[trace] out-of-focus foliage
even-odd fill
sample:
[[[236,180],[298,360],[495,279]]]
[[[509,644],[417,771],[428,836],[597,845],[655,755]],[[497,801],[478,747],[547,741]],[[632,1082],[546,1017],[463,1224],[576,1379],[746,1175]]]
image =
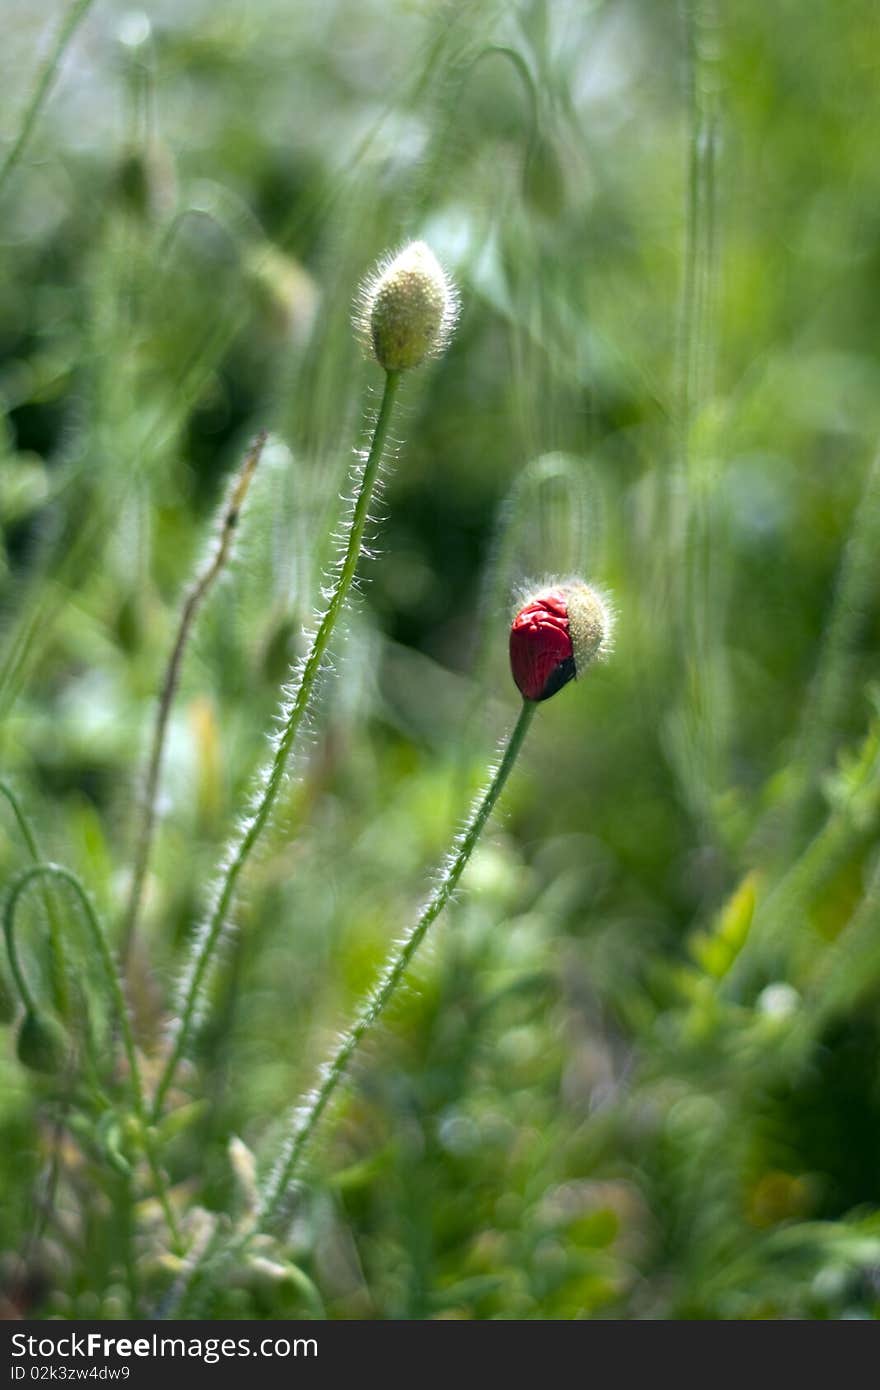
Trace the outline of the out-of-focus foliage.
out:
[[[258,426],[271,431],[233,564],[200,618],[175,709],[133,998],[148,1077],[161,1053],[171,985],[263,751],[282,683],[334,552],[328,540],[377,369],[361,360],[348,323],[356,282],[387,247],[422,236],[459,280],[464,312],[448,355],[406,386],[399,461],[386,480],[380,538],[282,810],[249,875],[199,1046],[160,1138],[175,1205],[191,1240],[252,1201],[249,1151],[270,1156],[293,1107],[416,908],[517,701],[506,668],[507,596],[516,583],[577,566],[612,593],[620,623],[614,659],[541,709],[501,813],[397,1003],[355,1060],[345,1096],[325,1119],[278,1239],[206,1295],[197,1311],[225,1316],[873,1318],[880,1307],[880,953],[878,615],[880,375],[880,50],[871,0],[691,7],[635,0],[409,3],[398,0],[151,0],[143,13],[97,0],[74,38],[28,145],[0,193],[0,757],[46,855],[78,871],[114,930],[121,919],[149,724],[180,603],[223,483]],[[17,1063],[13,1028],[0,1036],[0,1267],[6,1308],[54,1316],[126,1315],[133,1280],[153,1307],[175,1273],[145,1175],[126,1201],[124,1122],[110,1110],[96,1131]],[[61,7],[6,0],[0,135],[11,146]],[[77,956],[74,986],[97,1030],[108,1028],[101,978],[62,889],[52,891]],[[42,899],[33,893],[19,918],[33,988],[50,989]],[[28,852],[3,806],[0,878],[8,886]]]

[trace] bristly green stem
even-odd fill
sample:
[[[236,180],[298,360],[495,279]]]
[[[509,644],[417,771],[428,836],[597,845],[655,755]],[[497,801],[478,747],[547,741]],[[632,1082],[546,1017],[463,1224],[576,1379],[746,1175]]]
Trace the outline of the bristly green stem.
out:
[[[163,1313],[164,1317],[183,1317],[210,1272],[240,1258],[251,1240],[272,1221],[296,1170],[300,1158],[330,1100],[343,1079],[350,1059],[358,1044],[384,1011],[432,923],[446,906],[457,885],[520,752],[538,704],[524,701],[515,725],[486,790],[479,797],[434,890],[413,927],[394,950],[379,983],[324,1070],[322,1080],[296,1116],[292,1136],[265,1187],[254,1218],[225,1243],[218,1230],[194,1265],[190,1267],[185,1281]]]
[[[377,481],[400,376],[400,372],[386,372],[384,390],[368,454],[358,488],[344,557],[326,608],[316,630],[292,698],[284,710],[282,732],[278,739],[269,772],[256,804],[232,850],[210,917],[197,937],[191,962],[183,984],[181,1005],[169,1055],[157,1087],[152,1110],[152,1120],[157,1120],[190,1038],[202,986],[226,921],[238,880],[271,813],[285,777],[289,757],[316,684],[336,624],[344,606],[357,569],[374,488]]]
[[[38,75],[30,101],[24,113],[18,135],[0,166],[0,193],[19,159],[30,136],[53,82],[68,45],[94,0],[72,0],[60,28],[55,42]]]
[[[133,1110],[139,1123],[145,1152],[161,1207],[166,1220],[175,1250],[179,1253],[183,1249],[148,1123],[143,1086],[128,1009],[121,982],[108,942],[89,897],[76,875],[59,865],[44,861],[25,870],[14,881],[8,896],[3,915],[3,929],[12,972],[26,1008],[36,1014],[37,1009],[18,956],[14,928],[16,910],[19,899],[31,882],[41,877],[53,877],[59,879],[73,890],[79,902],[105,976],[118,1022],[128,1065]]]
[[[479,798],[430,898],[414,925],[393,952],[381,980],[325,1069],[323,1078],[300,1114],[287,1150],[270,1181],[261,1201],[255,1224],[258,1228],[271,1219],[289,1184],[302,1154],[329,1101],[342,1080],[351,1057],[361,1040],[381,1015],[398,986],[429,928],[445,907],[454,891],[514,765],[537,707],[535,703],[524,701],[519,716],[489,785]]]
[[[179,682],[184,653],[199,609],[229,557],[241,510],[267,438],[266,430],[260,430],[248,451],[223,505],[217,544],[211,559],[195,581],[185,599],[174,644],[167,664],[159,701],[144,792],[143,817],[138,837],[128,901],[119,946],[122,963],[125,968],[135,937],[143,895],[143,887],[154,837],[157,814],[157,797],[169,717]]]

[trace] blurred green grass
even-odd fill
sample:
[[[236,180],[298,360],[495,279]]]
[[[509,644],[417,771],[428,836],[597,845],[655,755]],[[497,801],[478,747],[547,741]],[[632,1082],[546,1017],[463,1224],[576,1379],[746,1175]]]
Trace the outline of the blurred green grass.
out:
[[[95,0],[4,196],[0,224],[0,515],[3,531],[0,753],[49,854],[81,872],[109,922],[119,921],[143,751],[179,600],[225,480],[257,427],[273,430],[235,563],[200,620],[172,724],[162,826],[145,914],[154,971],[135,1003],[152,1024],[263,751],[282,679],[333,553],[325,544],[377,370],[361,360],[348,321],[358,279],[390,244],[423,235],[460,281],[463,315],[449,354],[406,389],[399,463],[388,473],[376,549],[283,811],[251,874],[188,1092],[209,1098],[168,1152],[181,1203],[229,1212],[236,1198],[225,1143],[233,1132],[261,1151],[305,1088],[420,899],[516,702],[505,661],[507,585],[582,557],[589,575],[613,593],[620,631],[612,662],[543,708],[496,825],[404,994],[354,1064],[353,1085],[320,1134],[294,1205],[286,1250],[333,1317],[875,1317],[880,1257],[878,1033],[876,477],[870,470],[880,422],[876,12],[866,0],[714,9],[620,0],[505,5],[156,3],[140,14]],[[88,1245],[102,1218],[91,1161],[70,1144],[56,1225],[31,1245],[32,1204],[48,1150],[47,1110],[4,1037],[0,1060],[0,1226],[10,1300],[27,1251],[34,1312],[82,1317],[118,1308],[116,1252]],[[12,2],[0,134],[13,139],[52,16]],[[216,1292],[208,1313],[263,1317],[314,1312],[300,1283],[262,1272]],[[548,524],[545,498],[515,489],[524,467],[557,451],[570,460],[580,506]],[[11,822],[0,826],[0,874],[6,884],[24,859]],[[512,494],[518,524],[497,534]]]

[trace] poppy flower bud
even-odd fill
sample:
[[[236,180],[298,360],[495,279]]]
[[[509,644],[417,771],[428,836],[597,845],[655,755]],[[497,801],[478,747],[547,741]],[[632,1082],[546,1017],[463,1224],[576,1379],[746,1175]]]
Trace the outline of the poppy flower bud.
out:
[[[17,1037],[17,1056],[22,1065],[36,1071],[51,1074],[59,1072],[63,1069],[69,1053],[69,1047],[63,1028],[49,1015],[38,1015],[29,1009],[25,1014]]]
[[[510,659],[513,678],[524,699],[536,702],[545,700],[583,672],[591,661],[602,658],[607,652],[611,639],[612,618],[608,605],[594,589],[578,579],[547,587],[530,597],[517,613],[510,630]]]
[[[376,273],[365,282],[360,291],[355,324],[376,361],[387,371],[399,371],[418,366],[428,357],[438,355],[445,348],[454,325],[457,312],[457,296],[453,285],[428,246],[419,240],[411,243],[392,259],[380,265]]]

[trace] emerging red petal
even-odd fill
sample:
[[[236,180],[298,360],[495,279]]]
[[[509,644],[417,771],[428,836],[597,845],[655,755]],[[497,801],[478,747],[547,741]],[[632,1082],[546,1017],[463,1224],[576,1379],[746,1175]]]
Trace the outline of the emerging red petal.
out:
[[[560,591],[550,591],[533,600],[521,609],[513,621],[510,633],[510,661],[514,681],[525,699],[535,701],[545,700],[576,674],[575,670],[566,599]]]

